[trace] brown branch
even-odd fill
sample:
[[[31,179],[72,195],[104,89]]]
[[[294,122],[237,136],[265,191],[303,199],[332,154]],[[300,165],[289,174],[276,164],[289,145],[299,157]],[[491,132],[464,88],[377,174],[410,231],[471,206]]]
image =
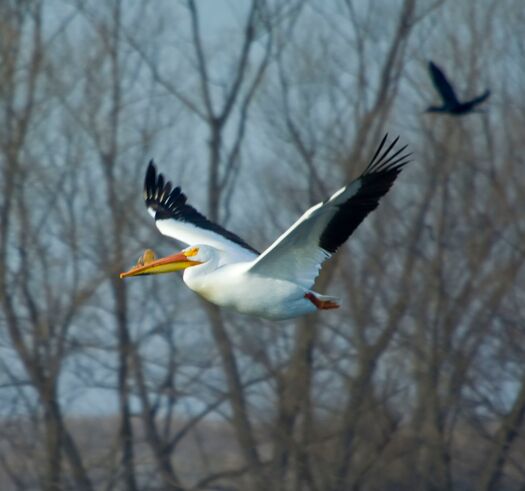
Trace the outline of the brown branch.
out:
[[[200,32],[199,22],[199,18],[195,4],[193,0],[186,0],[190,11],[191,24],[192,28],[193,43],[197,58],[197,62],[201,92],[205,105],[208,119],[212,121],[217,119],[213,107],[209,86],[209,78],[207,70],[207,65],[203,49]]]

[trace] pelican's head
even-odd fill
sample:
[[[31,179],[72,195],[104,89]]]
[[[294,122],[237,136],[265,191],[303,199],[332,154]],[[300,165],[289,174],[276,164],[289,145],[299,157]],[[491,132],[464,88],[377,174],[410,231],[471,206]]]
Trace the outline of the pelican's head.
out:
[[[136,265],[128,271],[120,274],[120,278],[124,278],[133,276],[166,273],[178,271],[201,264],[206,261],[206,253],[198,246],[191,246],[173,255],[158,259],[155,258],[155,254],[149,249],[140,257]]]

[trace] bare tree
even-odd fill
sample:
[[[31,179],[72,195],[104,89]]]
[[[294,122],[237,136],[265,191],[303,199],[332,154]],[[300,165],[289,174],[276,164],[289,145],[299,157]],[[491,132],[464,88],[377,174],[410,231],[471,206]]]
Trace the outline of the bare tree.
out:
[[[64,456],[67,461],[78,489],[88,490],[92,488],[77,445],[65,423],[58,395],[58,382],[66,357],[70,354],[69,334],[74,316],[94,292],[100,282],[99,278],[80,279],[77,267],[69,268],[64,279],[69,285],[69,297],[62,298],[53,286],[52,279],[57,274],[56,258],[61,256],[76,261],[75,244],[57,240],[48,229],[50,216],[59,217],[63,211],[64,203],[53,196],[48,187],[63,189],[72,184],[62,179],[47,180],[45,167],[40,165],[29,140],[39,134],[39,126],[48,113],[45,100],[47,94],[40,89],[46,68],[46,62],[42,32],[42,4],[38,2],[23,2],[15,5],[3,5],[2,12],[6,29],[2,29],[2,89],[1,100],[4,128],[1,140],[3,201],[1,214],[0,287],[2,307],[2,322],[5,326],[11,343],[40,401],[43,414],[43,434],[46,459],[40,485],[45,489],[55,489],[60,486]],[[77,225],[76,217],[65,216],[59,230],[71,234]],[[26,45],[25,37],[31,39]],[[37,193],[44,198],[36,198]]]
[[[52,3],[28,0],[0,5],[0,305],[0,401],[0,477],[3,487],[15,489],[241,489],[246,490],[523,489],[525,468],[519,457],[524,445],[523,229],[523,67],[514,61],[524,55],[521,2],[482,0],[475,5],[419,0],[384,2],[258,1],[221,11],[212,21],[204,4],[190,0],[173,3],[111,1],[102,6],[80,1]],[[166,175],[209,217],[232,228],[262,249],[305,210],[359,174],[384,131],[408,143],[414,159],[378,208],[324,267],[315,288],[341,294],[343,308],[291,322],[272,323],[218,310],[187,292],[174,274],[123,282],[117,277],[146,246],[168,251],[177,246],[157,233],[141,204],[141,183],[146,162],[153,156]],[[434,96],[426,68],[428,58],[442,63],[462,94],[488,86],[493,90],[485,112],[458,119],[421,113]],[[110,407],[101,416],[91,404]]]

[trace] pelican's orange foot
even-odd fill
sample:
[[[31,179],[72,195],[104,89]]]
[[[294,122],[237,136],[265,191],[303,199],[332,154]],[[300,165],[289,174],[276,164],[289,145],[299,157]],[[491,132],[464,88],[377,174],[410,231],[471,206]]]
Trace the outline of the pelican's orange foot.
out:
[[[326,299],[322,299],[316,296],[313,293],[309,292],[303,296],[311,302],[320,310],[326,310],[339,308],[341,306],[333,300]]]

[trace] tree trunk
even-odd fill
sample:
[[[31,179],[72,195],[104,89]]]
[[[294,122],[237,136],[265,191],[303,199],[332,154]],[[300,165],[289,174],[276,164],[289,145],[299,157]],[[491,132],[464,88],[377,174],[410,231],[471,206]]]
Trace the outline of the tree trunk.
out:
[[[248,414],[244,391],[232,344],[226,330],[218,307],[210,304],[205,304],[213,337],[219,351],[227,384],[233,416],[234,429],[244,458],[251,470],[250,474],[254,476],[254,487],[260,491],[265,491],[267,487],[263,476],[261,463],[257,449],[257,444]]]

